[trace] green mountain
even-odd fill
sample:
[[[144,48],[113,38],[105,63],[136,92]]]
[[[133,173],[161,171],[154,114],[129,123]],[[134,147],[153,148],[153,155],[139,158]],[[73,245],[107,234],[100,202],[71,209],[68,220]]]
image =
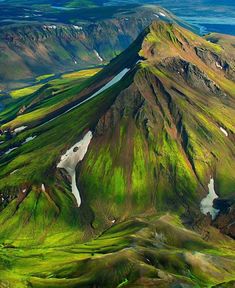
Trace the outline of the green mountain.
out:
[[[1,195],[0,230],[0,264],[2,286],[19,287],[234,287],[235,275],[234,234],[233,208],[235,191],[234,158],[235,96],[233,39],[223,35],[212,35],[202,38],[175,24],[158,21],[151,24],[130,47],[113,60],[102,71],[84,72],[50,81],[31,94],[13,99],[5,99],[6,108],[0,114],[1,127],[0,186]],[[225,223],[231,228],[228,232],[220,224]],[[217,198],[217,204],[213,207],[213,200]]]

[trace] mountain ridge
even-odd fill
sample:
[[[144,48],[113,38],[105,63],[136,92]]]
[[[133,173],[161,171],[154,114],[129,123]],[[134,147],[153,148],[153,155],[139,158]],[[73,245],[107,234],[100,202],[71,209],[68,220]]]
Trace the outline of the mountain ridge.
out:
[[[97,17],[103,12],[98,10],[91,13],[89,9],[84,10],[83,14],[80,10],[72,23],[63,23],[63,19],[53,20],[54,18],[42,20],[38,19],[30,23],[18,22],[0,27],[0,45],[2,49],[0,56],[0,65],[8,68],[3,71],[0,70],[1,89],[5,90],[27,85],[27,82],[30,83],[38,76],[43,74],[60,73],[78,69],[83,69],[96,66],[103,66],[124,50],[134,41],[141,31],[145,29],[154,19],[161,18],[167,21],[179,22],[180,20],[169,12],[157,6],[126,7],[116,8],[112,11],[108,10],[103,18]]]
[[[233,229],[226,231],[222,223],[233,227],[232,216],[228,211],[234,196],[234,128],[235,86],[233,78],[233,51],[214,43],[209,42],[177,25],[157,21],[146,28],[134,43],[98,73],[82,82],[73,82],[72,87],[62,85],[57,94],[52,93],[54,87],[50,84],[15,104],[19,112],[23,101],[38,101],[20,114],[12,112],[11,119],[2,125],[1,148],[0,180],[1,200],[0,224],[1,257],[8,257],[11,274],[5,269],[2,277],[25,287],[49,287],[64,287],[89,286],[114,287],[121,285],[148,287],[159,284],[163,287],[188,286],[212,287],[218,285],[234,286],[234,250]],[[79,145],[89,130],[93,133],[85,157],[76,165],[76,185],[82,200],[80,208],[72,193],[71,178],[66,171],[57,167],[62,155],[69,151],[79,152]],[[28,268],[36,252],[45,260],[36,271]],[[221,212],[213,218],[214,198],[210,198],[211,186],[219,200],[225,200],[215,205]],[[20,268],[25,255],[28,255],[25,272]],[[111,272],[103,275],[107,262]],[[208,213],[201,207],[204,200]],[[60,105],[65,105],[66,111],[60,111]],[[25,127],[19,134],[13,131]],[[7,253],[10,246],[13,254]],[[30,136],[32,141],[25,143]],[[18,261],[13,261],[18,254]]]
[[[118,97],[111,108],[99,121],[96,129],[97,134],[100,138],[113,129],[125,118],[130,119],[134,126],[137,124],[135,130],[140,132],[143,136],[138,140],[140,144],[150,146],[148,149],[152,150],[150,143],[155,141],[154,139],[160,132],[160,139],[166,139],[159,146],[165,147],[165,151],[156,151],[160,148],[154,148],[155,152],[151,152],[154,158],[163,155],[162,164],[165,169],[172,169],[177,162],[184,166],[174,169],[182,169],[183,175],[178,182],[182,185],[184,177],[193,185],[183,189],[190,189],[189,198],[194,194],[195,185],[199,185],[201,193],[206,193],[208,180],[205,182],[205,176],[209,179],[209,175],[214,171],[219,171],[216,166],[220,161],[218,148],[222,145],[228,145],[228,159],[233,156],[232,151],[233,128],[227,119],[231,119],[232,111],[228,109],[228,114],[219,115],[211,113],[207,109],[205,105],[209,98],[203,99],[201,93],[206,91],[206,95],[214,95],[211,101],[215,105],[222,105],[218,102],[222,101],[223,105],[234,105],[234,95],[229,94],[220,88],[213,77],[211,81],[209,77],[205,72],[205,66],[201,59],[197,54],[197,50],[192,43],[198,43],[203,46],[209,45],[203,49],[212,48],[213,54],[216,49],[221,53],[218,46],[210,43],[193,34],[188,35],[193,39],[186,41],[183,46],[171,36],[172,30],[175,30],[174,35],[182,35],[186,30],[175,25],[156,22],[146,30],[126,52],[122,54],[115,60],[106,69],[95,76],[93,83],[105,75],[106,79],[105,82],[100,81],[99,87],[108,82],[108,73],[114,76],[113,66],[118,74],[122,69],[121,67],[127,67],[126,57],[130,52],[129,62],[132,67],[136,63],[136,67],[130,74],[126,90]],[[60,116],[62,111],[70,111],[70,108],[80,103],[82,99],[86,99],[87,95],[93,95],[88,89],[85,93],[81,92],[76,96],[77,100],[71,102],[61,110],[56,111],[56,105],[53,114]],[[26,122],[21,122],[21,126],[28,126],[26,118],[20,115],[10,122],[4,125],[4,129],[14,127],[14,123],[23,117],[26,119]],[[224,140],[214,139],[215,144],[210,140],[214,132],[220,139],[223,135],[221,127],[228,132],[228,137],[224,136]],[[188,113],[185,114],[184,101],[188,104],[187,109],[191,109],[196,110],[200,118],[198,118],[194,112],[190,118]],[[216,179],[216,185],[219,189],[217,190],[225,189],[224,196],[228,193],[230,188],[218,183]],[[222,70],[213,63],[212,67],[208,67],[209,75],[214,77],[213,70]],[[174,57],[170,57],[171,51],[165,48],[173,44]],[[206,154],[208,159],[204,164],[201,160],[197,160],[199,154],[203,160]],[[194,50],[194,55],[188,57],[188,49]],[[86,171],[88,167],[83,168],[85,161],[81,167],[86,170],[85,175],[90,175],[91,171]],[[165,44],[163,50],[157,48],[162,42]],[[163,187],[168,185],[162,174]],[[29,127],[38,126],[38,119],[34,125],[31,122]],[[209,121],[213,128],[212,132],[206,122]],[[158,183],[159,178],[157,181],[153,175],[152,183]],[[226,69],[220,72],[228,77]],[[189,203],[194,207],[196,198]],[[203,152],[200,152],[202,143],[204,143]],[[173,158],[167,159],[164,158],[171,154]],[[158,41],[158,35],[165,40]],[[210,144],[215,148],[212,154]],[[81,179],[80,185],[82,186],[85,179]],[[177,160],[176,154],[183,156]],[[142,163],[143,167],[152,165]],[[87,190],[86,183],[82,189]],[[195,126],[194,121],[200,128],[200,130]],[[182,187],[179,187],[179,192],[182,193]],[[27,110],[23,113],[27,116],[28,112]],[[130,177],[126,182],[131,183]],[[231,164],[229,160],[227,170]],[[86,157],[89,157],[90,148]],[[100,163],[109,163],[105,160]],[[132,89],[134,94],[134,98],[132,98]],[[151,41],[152,36],[156,41]],[[173,187],[178,186],[173,182]],[[150,190],[155,190],[153,185]],[[205,146],[205,138],[208,143]],[[220,84],[222,81],[215,80]],[[187,172],[185,176],[183,170]],[[94,174],[93,179],[97,179]],[[175,147],[171,150],[170,146]],[[99,148],[100,144],[95,146]],[[130,152],[130,146],[127,151]],[[126,128],[122,128],[124,132]],[[142,150],[140,146],[138,150]],[[131,163],[134,161],[132,157]],[[234,181],[232,177],[230,181]],[[149,199],[153,199],[152,195]],[[155,132],[155,127],[158,127]],[[128,189],[132,190],[131,186]],[[226,78],[229,83],[230,80]]]

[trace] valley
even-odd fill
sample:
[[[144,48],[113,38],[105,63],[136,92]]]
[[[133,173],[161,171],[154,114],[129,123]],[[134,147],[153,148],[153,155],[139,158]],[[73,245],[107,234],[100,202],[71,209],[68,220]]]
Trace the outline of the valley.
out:
[[[63,19],[54,19],[54,15],[50,18],[50,13],[46,12],[46,18],[36,21],[31,19],[27,22],[6,23],[4,19],[4,26],[0,28],[0,44],[1,48],[0,59],[0,66],[7,68],[0,70],[0,90],[7,90],[17,88],[31,84],[39,76],[43,74],[55,74],[101,66],[105,65],[113,58],[119,54],[133,42],[142,30],[148,26],[152,21],[158,17],[163,17],[158,15],[162,9],[156,6],[134,7],[116,7],[110,12],[110,7],[104,8],[82,9],[75,13],[74,20],[71,20],[73,15],[67,14],[69,21],[65,20],[66,13],[62,13]],[[167,16],[165,20],[170,19],[176,23],[181,21],[166,11]],[[102,15],[101,19],[98,15]]]

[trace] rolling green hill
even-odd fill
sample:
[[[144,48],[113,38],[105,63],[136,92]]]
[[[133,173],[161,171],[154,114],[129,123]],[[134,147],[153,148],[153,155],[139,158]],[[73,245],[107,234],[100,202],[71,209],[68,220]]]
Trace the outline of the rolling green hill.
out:
[[[175,24],[156,21],[143,31],[133,44],[94,76],[80,74],[50,81],[31,94],[10,100],[11,105],[0,113],[2,135],[0,139],[0,189],[1,193],[0,206],[0,264],[2,283],[13,287],[233,287],[235,279],[234,230],[233,218],[220,206],[231,230],[226,231],[215,228],[221,213],[213,207],[212,193],[216,193],[219,199],[234,199],[235,191],[234,157],[235,101],[234,64],[234,46],[229,49],[219,41],[209,41]],[[221,39],[226,36],[216,35]]]

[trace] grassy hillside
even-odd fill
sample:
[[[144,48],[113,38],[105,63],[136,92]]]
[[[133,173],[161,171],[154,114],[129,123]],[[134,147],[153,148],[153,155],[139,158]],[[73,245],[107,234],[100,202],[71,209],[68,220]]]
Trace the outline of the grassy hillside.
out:
[[[205,241],[201,236],[189,230],[185,229],[176,216],[172,215],[162,216],[158,215],[150,218],[134,218],[111,227],[94,240],[80,244],[76,243],[66,244],[66,239],[71,238],[71,234],[60,234],[60,244],[53,245],[54,238],[50,238],[48,242],[43,246],[32,249],[23,249],[13,248],[8,244],[0,248],[1,268],[1,285],[7,284],[11,287],[90,287],[94,286],[103,287],[176,287],[180,286],[191,287],[211,287],[222,282],[227,283],[219,287],[234,287],[234,255],[230,249],[234,249],[233,244],[214,232],[215,237],[221,240],[216,242]],[[108,269],[109,273],[105,273]]]
[[[14,121],[10,122],[12,127],[18,123],[23,124],[23,119],[20,123],[19,119],[26,117],[21,117],[21,114],[26,112],[32,111],[26,118],[33,118],[39,119],[40,115],[43,116],[43,113],[34,113],[34,111],[38,109],[38,104],[42,105],[45,110],[51,108],[50,110],[52,111],[56,109],[56,105],[63,106],[67,102],[69,97],[74,97],[75,92],[84,88],[83,84],[82,86],[78,85],[97,73],[102,69],[98,68],[94,68],[92,69],[76,71],[71,73],[63,74],[55,78],[56,79],[46,81],[45,79],[42,80],[45,84],[42,83],[11,91],[9,95],[2,95],[2,101],[4,109],[0,114],[0,123],[2,124],[10,121],[13,117]]]
[[[142,44],[142,49],[139,54],[145,59],[139,64],[131,85],[120,93],[112,106],[100,120],[96,128],[96,136],[92,143],[85,160],[81,165],[79,183],[84,192],[84,199],[90,203],[93,211],[98,211],[97,222],[98,226],[110,217],[125,218],[130,215],[148,211],[164,211],[171,209],[180,215],[186,214],[189,218],[200,210],[200,200],[208,193],[207,186],[211,177],[215,178],[216,191],[220,197],[234,196],[234,136],[234,82],[227,78],[230,70],[226,71],[216,66],[216,60],[209,65],[205,65],[204,59],[197,51],[222,58],[227,57],[220,46],[214,45],[187,31],[176,26],[156,23],[152,25]],[[220,130],[221,126],[228,132],[228,137]],[[125,213],[120,213],[121,207],[125,207]],[[99,213],[100,207],[106,212]]]
[[[217,285],[233,287],[235,278],[234,255],[234,241],[213,227],[214,222],[210,215],[203,215],[200,208],[201,200],[208,195],[208,184],[212,177],[215,181],[215,190],[220,198],[233,198],[235,194],[234,162],[235,92],[233,58],[233,51],[217,43],[210,42],[177,25],[161,22],[155,22],[145,30],[131,46],[100,71],[81,71],[50,81],[33,93],[16,99],[0,113],[3,134],[0,138],[1,143],[0,168],[0,235],[2,266],[2,279],[12,287],[42,287],[150,287],[156,285],[160,287],[213,287]],[[84,160],[76,166],[76,184],[81,194],[82,204],[79,208],[71,191],[71,179],[66,171],[56,168],[62,156],[68,150],[80,141],[88,130],[92,131],[93,136]]]

